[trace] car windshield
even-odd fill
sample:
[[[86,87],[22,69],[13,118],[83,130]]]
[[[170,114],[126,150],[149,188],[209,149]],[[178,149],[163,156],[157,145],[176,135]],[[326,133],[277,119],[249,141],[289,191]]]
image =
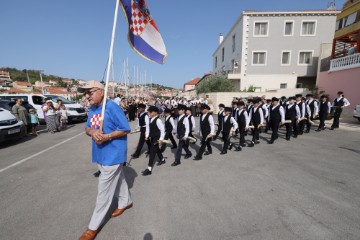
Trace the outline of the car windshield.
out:
[[[46,97],[50,98],[53,102],[57,102],[58,98],[59,99],[61,100],[63,104],[72,104],[75,102],[72,102],[61,96],[53,95],[46,95]]]

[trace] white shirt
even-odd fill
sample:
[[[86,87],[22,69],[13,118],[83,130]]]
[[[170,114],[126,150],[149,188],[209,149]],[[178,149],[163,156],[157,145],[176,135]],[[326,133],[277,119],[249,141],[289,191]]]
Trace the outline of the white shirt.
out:
[[[174,133],[176,128],[175,125],[173,118],[172,119],[171,115],[170,115],[166,117],[165,120],[166,122],[170,117],[170,120],[169,121],[173,128],[173,133]]]
[[[189,129],[189,123],[188,118],[184,115],[186,114],[183,114],[178,117],[178,122],[183,118],[184,118],[183,121],[183,123],[185,127],[185,133],[184,138],[187,138],[189,134],[190,130]]]
[[[119,104],[120,106],[121,98],[117,97],[111,101],[115,102],[118,106]]]
[[[269,113],[268,108],[266,104],[263,104],[262,106],[262,110],[263,108],[265,112],[265,116],[263,117],[267,118]]]
[[[306,108],[305,104],[306,106],[305,102],[303,105],[302,103],[302,108],[300,109],[299,107],[300,113],[301,116],[299,117],[305,117],[306,112]],[[297,101],[296,104],[300,104],[301,102],[302,101]]]
[[[244,113],[246,124],[246,128],[250,127],[249,126],[250,120],[248,112],[244,109],[239,109],[238,113],[238,117],[240,116],[243,111]]]
[[[193,116],[191,119],[192,126],[192,130],[195,131],[195,125],[196,127],[195,123],[195,120]],[[193,115],[187,115],[188,121],[189,119],[189,118]]]
[[[209,115],[209,118],[208,118],[210,126],[211,131],[210,133],[211,135],[215,135],[215,127],[214,120],[212,116],[213,115]],[[202,117],[200,121],[200,125],[201,125],[201,121],[204,120],[204,119],[209,113],[202,115]]]
[[[344,107],[346,107],[350,106],[350,103],[346,98],[342,97],[338,97],[337,99],[338,103],[341,99],[343,99],[344,105]],[[333,101],[332,106],[335,106],[335,102],[334,103]]]
[[[238,128],[238,124],[235,119],[231,116],[225,116],[224,119],[223,124],[223,126],[226,121],[227,121],[228,117],[230,117],[230,122],[232,123],[234,131],[235,130]],[[223,127],[222,125],[222,129],[223,131]]]
[[[260,124],[263,124],[264,122],[264,118],[263,111],[260,109],[258,108],[260,107],[253,107],[254,110],[253,111],[250,111],[249,118],[250,119],[252,119],[252,112],[255,111],[254,112],[259,111],[259,115],[260,113]],[[260,110],[262,111],[260,111],[258,110]]]
[[[278,107],[279,107],[279,111],[281,116],[281,122],[284,123],[285,121],[285,112],[283,107],[278,103],[274,108],[273,106],[273,110],[277,108]],[[269,113],[268,120],[270,123],[270,115]]]
[[[300,109],[295,103],[293,104],[289,104],[287,107],[287,111],[289,109],[294,105],[295,105],[296,113],[296,119],[300,119],[301,117],[300,113]]]
[[[162,140],[160,141],[164,140],[165,133],[165,129],[163,124],[160,118],[158,118],[157,117],[159,116],[154,116],[156,117],[151,118],[151,124],[154,120],[155,119],[157,118],[157,119],[156,124],[158,128],[160,131],[160,139],[158,140]],[[149,135],[145,136],[148,137],[148,136]]]
[[[311,110],[309,106],[313,101],[315,101],[314,104],[314,112],[312,117],[313,117],[314,119],[317,114],[318,116],[319,108],[318,102],[311,98],[312,99],[307,100],[306,102],[309,108],[308,109],[308,113],[309,117],[311,114]]]

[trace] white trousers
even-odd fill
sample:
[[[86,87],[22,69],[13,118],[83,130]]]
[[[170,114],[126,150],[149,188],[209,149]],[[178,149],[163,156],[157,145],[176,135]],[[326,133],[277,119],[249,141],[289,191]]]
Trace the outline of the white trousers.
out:
[[[105,166],[98,164],[98,167],[101,172],[99,178],[98,189],[98,193],[95,208],[88,228],[92,230],[97,230],[101,225],[104,221],[107,214],[111,206],[112,202],[114,198],[118,201],[118,208],[124,208],[131,204],[132,201],[128,187],[124,174],[124,167],[121,165]]]

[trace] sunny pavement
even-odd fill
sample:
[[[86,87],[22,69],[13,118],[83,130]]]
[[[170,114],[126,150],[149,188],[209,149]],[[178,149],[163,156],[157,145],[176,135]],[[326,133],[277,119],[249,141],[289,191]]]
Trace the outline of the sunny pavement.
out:
[[[131,162],[131,166],[126,169],[127,178],[134,202],[134,207],[115,219],[110,219],[96,238],[105,240],[126,239],[204,240],[259,239],[287,240],[292,239],[355,239],[360,237],[360,125],[356,121],[342,125],[342,129],[332,131],[328,130],[318,133],[314,131],[287,142],[282,137],[273,145],[268,145],[263,137],[269,138],[268,134],[262,134],[261,144],[251,148],[244,148],[242,152],[231,151],[225,156],[220,155],[221,141],[213,143],[213,155],[203,157],[203,161],[183,160],[179,167],[171,167],[175,154],[168,148],[164,155],[168,157],[166,165],[153,169],[153,175],[145,177],[140,175],[147,165],[147,160],[144,155]],[[92,174],[97,170],[95,165],[91,163],[91,139],[84,134],[84,123],[72,126],[66,131],[54,134],[42,133],[38,137],[25,139],[18,143],[2,144],[0,148],[0,239],[5,240],[77,239],[87,227],[94,207],[97,192],[97,180]],[[128,156],[132,153],[137,143],[138,135],[129,135]],[[24,159],[20,164],[1,171],[8,166]],[[194,156],[198,145],[191,145],[191,150]]]

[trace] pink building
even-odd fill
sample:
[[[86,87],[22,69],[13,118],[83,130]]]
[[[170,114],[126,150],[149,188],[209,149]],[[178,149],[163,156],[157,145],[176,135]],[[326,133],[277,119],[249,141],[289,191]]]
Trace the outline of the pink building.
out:
[[[344,5],[341,13],[337,16],[336,29],[333,42],[332,44],[322,44],[319,65],[319,71],[317,79],[317,85],[320,91],[324,91],[326,95],[329,94],[331,100],[337,97],[337,91],[343,91],[345,96],[353,106],[360,103],[360,0],[347,0]]]

